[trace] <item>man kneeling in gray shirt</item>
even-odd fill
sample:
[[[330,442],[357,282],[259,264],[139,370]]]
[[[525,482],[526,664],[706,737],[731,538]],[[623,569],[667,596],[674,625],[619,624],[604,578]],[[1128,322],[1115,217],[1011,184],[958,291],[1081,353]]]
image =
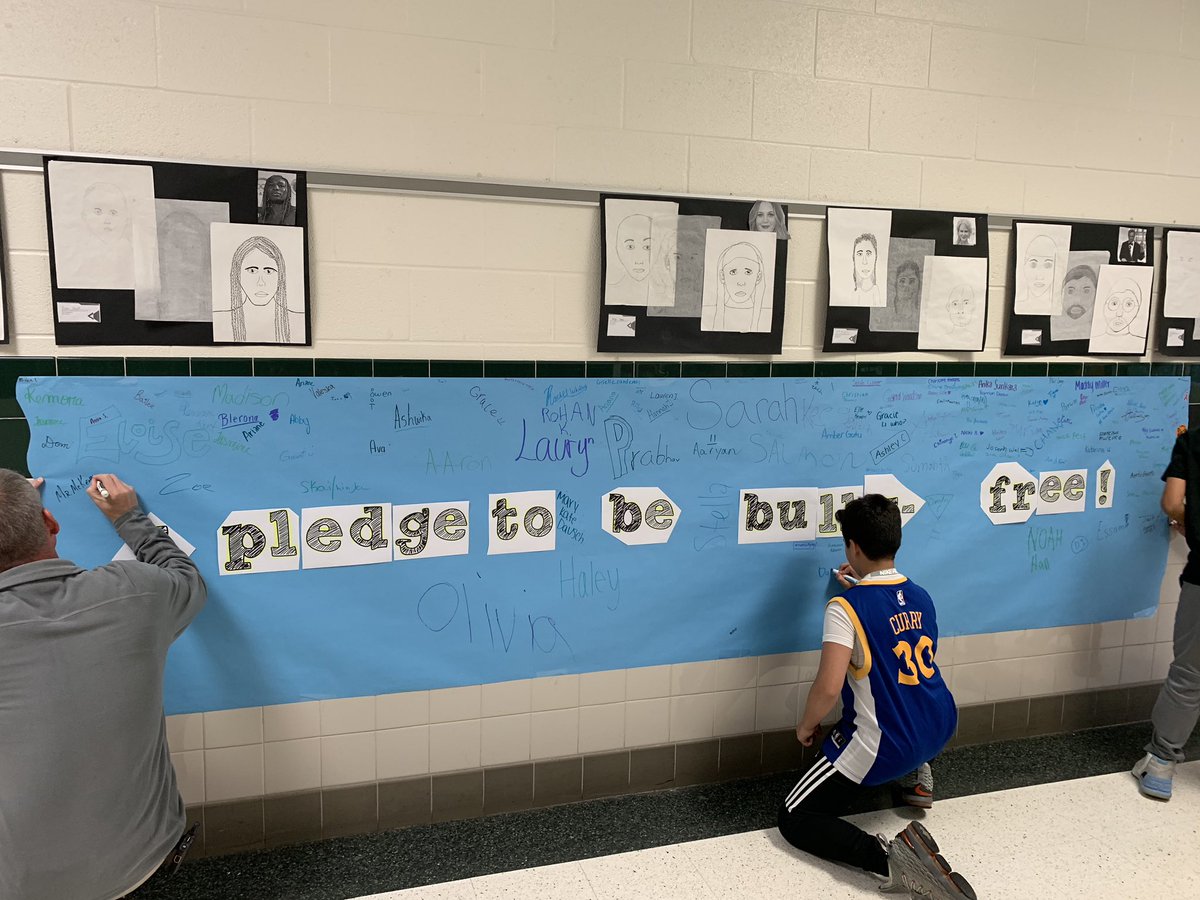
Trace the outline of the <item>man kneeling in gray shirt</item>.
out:
[[[185,830],[185,812],[168,751],[163,710],[163,672],[168,649],[205,603],[206,588],[195,564],[141,511],[135,491],[110,473],[94,476],[87,493],[139,560],[116,561],[88,572],[57,556],[59,523],[42,504],[36,485],[14,471],[0,468],[0,897],[16,900],[111,900],[129,893],[152,876],[175,850]]]

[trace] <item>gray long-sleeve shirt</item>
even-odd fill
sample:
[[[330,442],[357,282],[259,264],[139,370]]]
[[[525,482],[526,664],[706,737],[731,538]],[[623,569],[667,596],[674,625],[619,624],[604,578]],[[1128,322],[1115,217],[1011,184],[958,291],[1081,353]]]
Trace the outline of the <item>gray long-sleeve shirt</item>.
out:
[[[166,857],[184,830],[184,810],[167,747],[162,695],[163,673],[168,647],[202,608],[207,590],[195,564],[138,509],[119,518],[115,528],[139,561],[117,561],[88,572],[63,559],[37,561],[0,572],[0,896],[9,900],[109,900],[129,890]]]

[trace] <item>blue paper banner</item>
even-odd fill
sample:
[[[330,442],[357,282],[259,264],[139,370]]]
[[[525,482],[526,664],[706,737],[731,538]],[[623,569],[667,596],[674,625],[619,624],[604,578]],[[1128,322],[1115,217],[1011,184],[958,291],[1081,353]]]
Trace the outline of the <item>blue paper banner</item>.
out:
[[[31,428],[30,469],[46,477],[45,504],[62,524],[60,554],[86,567],[109,562],[122,544],[83,491],[92,473],[113,471],[138,489],[144,505],[190,544],[211,591],[207,607],[172,650],[167,676],[167,712],[177,713],[490,682],[539,676],[818,648],[823,604],[838,589],[829,574],[844,558],[840,537],[739,544],[744,490],[862,487],[866,476],[890,474],[924,503],[907,524],[898,565],[936,598],[942,635],[1067,625],[1146,615],[1157,603],[1167,546],[1159,477],[1186,409],[1188,381],[1182,378],[561,380],[300,378],[55,378],[21,379],[17,395]],[[1024,501],[1043,499],[1043,510],[1016,524],[994,525],[984,507],[994,500],[1019,507],[1020,476],[985,498],[989,473],[1011,461],[1032,475]],[[397,512],[383,563],[317,568],[330,546],[358,553],[379,536],[366,511],[389,503]],[[403,557],[394,539],[400,510],[428,508],[422,553]],[[220,533],[242,511],[259,511],[267,544],[253,557],[254,531]],[[463,514],[469,552],[425,558],[435,545],[452,553],[456,510]],[[348,507],[365,518],[322,525],[317,508]],[[235,542],[253,571],[219,574]],[[642,530],[615,537],[600,526],[615,513]],[[1045,513],[1082,490],[1082,510],[1059,515]],[[556,546],[546,551],[489,553],[489,548],[545,547],[547,523]],[[420,514],[407,520],[409,549],[421,543]],[[523,497],[548,497],[543,513],[526,516]],[[819,528],[831,512],[820,499],[807,508]],[[497,496],[510,500],[514,514],[496,513]],[[1113,467],[1101,501],[1099,469]],[[259,571],[273,561],[290,571]],[[1066,476],[1083,470],[1085,487]],[[496,535],[515,528],[508,545]]]

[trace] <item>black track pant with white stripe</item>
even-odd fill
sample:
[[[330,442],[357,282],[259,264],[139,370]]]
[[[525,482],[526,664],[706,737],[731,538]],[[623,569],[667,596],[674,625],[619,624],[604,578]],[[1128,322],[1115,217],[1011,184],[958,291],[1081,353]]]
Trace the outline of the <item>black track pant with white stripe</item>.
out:
[[[868,789],[852,781],[836,770],[822,753],[787,795],[779,811],[778,826],[783,837],[793,846],[822,858],[847,864],[886,876],[888,872],[887,853],[876,838],[841,818],[856,797]]]

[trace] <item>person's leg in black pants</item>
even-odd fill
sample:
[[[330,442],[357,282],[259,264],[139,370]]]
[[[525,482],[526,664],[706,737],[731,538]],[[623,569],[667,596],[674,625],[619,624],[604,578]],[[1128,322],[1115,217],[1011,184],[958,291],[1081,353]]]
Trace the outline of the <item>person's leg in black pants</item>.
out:
[[[779,811],[778,826],[783,837],[793,846],[822,858],[848,864],[886,877],[889,871],[887,850],[878,839],[841,818],[858,795],[867,790],[839,773],[822,753],[787,795]]]

